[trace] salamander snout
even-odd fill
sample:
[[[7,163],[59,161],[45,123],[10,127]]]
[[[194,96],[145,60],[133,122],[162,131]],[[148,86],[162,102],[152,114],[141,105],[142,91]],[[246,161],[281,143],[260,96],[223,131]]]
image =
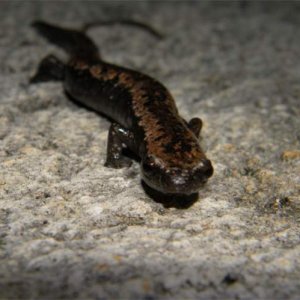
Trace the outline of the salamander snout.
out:
[[[164,165],[151,160],[142,163],[142,177],[146,184],[154,189],[167,194],[185,194],[187,195],[198,192],[203,185],[213,173],[213,168],[209,159],[203,158],[197,165],[192,168],[180,168],[176,167],[168,168],[164,167]]]
[[[198,178],[199,182],[200,181],[206,182],[208,178],[212,176],[213,174],[213,168],[210,160],[206,159],[203,159],[195,169],[193,169],[192,173],[194,178]]]

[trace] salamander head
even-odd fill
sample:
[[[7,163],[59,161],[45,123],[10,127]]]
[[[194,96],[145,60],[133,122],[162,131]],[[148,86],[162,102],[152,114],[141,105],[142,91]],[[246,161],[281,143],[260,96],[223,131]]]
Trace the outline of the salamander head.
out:
[[[204,156],[196,163],[192,167],[188,167],[184,168],[181,166],[168,167],[160,160],[154,157],[148,156],[143,160],[141,166],[142,172],[142,178],[148,186],[163,193],[168,194],[185,194],[187,195],[198,192],[203,185],[213,173],[213,168],[211,162]]]

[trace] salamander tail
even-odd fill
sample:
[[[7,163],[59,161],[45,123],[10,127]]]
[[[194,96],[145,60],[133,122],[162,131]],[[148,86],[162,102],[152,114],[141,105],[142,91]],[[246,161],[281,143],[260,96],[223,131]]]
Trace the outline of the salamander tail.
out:
[[[87,60],[99,60],[100,56],[97,48],[93,41],[86,35],[83,32],[75,30],[66,29],[53,25],[47,23],[42,21],[36,21],[31,24],[37,31],[41,35],[47,39],[50,42],[61,48],[67,52],[71,57],[75,57],[80,58]]]

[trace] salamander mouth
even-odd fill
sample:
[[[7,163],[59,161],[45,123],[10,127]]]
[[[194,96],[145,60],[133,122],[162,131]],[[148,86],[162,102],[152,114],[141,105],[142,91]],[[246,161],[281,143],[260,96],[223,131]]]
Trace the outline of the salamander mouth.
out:
[[[197,193],[206,182],[207,180],[197,184],[197,186],[183,183],[184,184],[175,184],[177,185],[165,183],[161,180],[157,181],[149,180],[145,177],[143,177],[143,181],[150,187],[153,189],[165,194],[189,195],[192,194]]]
[[[153,167],[152,169],[142,168],[142,178],[147,185],[156,190],[162,193],[169,194],[189,195],[198,192],[212,175],[213,173],[213,168],[210,161],[206,159],[206,160],[202,162],[198,168],[183,170],[176,168],[169,170],[163,170],[157,167]]]

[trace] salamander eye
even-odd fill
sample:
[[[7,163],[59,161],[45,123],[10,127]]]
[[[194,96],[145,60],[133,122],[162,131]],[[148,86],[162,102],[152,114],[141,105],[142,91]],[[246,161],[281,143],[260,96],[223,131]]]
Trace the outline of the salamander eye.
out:
[[[143,162],[142,164],[142,168],[145,172],[149,172],[153,170],[154,164],[155,163],[151,163]]]
[[[154,167],[155,169],[155,164],[154,160],[150,157],[146,157],[143,161],[142,164],[142,168],[144,172],[149,172],[153,171]]]

